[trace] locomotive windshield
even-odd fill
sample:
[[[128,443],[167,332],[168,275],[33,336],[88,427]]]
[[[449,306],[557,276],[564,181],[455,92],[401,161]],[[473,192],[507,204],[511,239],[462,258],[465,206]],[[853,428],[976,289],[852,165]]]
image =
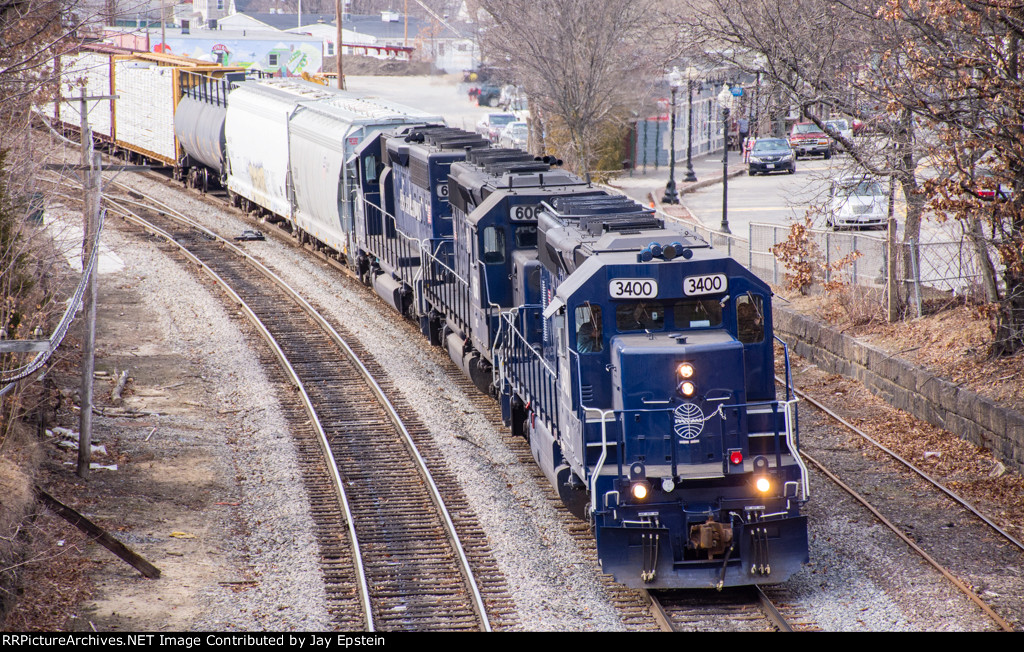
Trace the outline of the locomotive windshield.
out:
[[[634,301],[621,304],[616,307],[616,325],[619,332],[638,330],[662,330],[664,326],[664,310],[660,301]]]
[[[515,228],[515,245],[517,249],[526,248],[532,249],[537,246],[537,225],[522,225]]]
[[[651,300],[624,302],[616,306],[616,327],[619,332],[624,332],[641,330],[660,331],[668,327],[674,329],[707,328],[722,326],[722,307],[717,299],[702,299],[700,300],[671,300],[666,302]],[[668,315],[668,324],[665,323]]]
[[[677,301],[674,306],[674,324],[676,328],[688,328],[719,327],[722,322],[722,306],[718,300],[709,299],[695,300]]]

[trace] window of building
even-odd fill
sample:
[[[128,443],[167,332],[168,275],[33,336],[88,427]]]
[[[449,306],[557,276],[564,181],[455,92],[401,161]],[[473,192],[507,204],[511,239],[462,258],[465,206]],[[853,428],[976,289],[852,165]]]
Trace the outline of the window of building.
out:
[[[270,53],[268,57],[269,66],[273,67],[278,66],[278,54],[274,53]]]

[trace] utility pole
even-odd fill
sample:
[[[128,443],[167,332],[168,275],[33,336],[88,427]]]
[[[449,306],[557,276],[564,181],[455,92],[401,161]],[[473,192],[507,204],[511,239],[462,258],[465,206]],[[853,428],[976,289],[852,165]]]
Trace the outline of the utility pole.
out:
[[[91,459],[91,438],[92,418],[96,305],[97,291],[95,266],[88,281],[84,297],[83,312],[86,320],[82,351],[82,381],[80,393],[80,430],[77,475],[83,478],[88,478]],[[82,146],[81,164],[86,179],[83,185],[85,192],[83,218],[83,242],[82,263],[84,272],[92,255],[101,197],[100,154],[93,152],[92,133],[88,123],[88,107],[85,89],[81,89],[80,108]]]
[[[335,0],[336,18],[336,56],[337,78],[337,88],[344,91],[344,77],[342,63],[342,22],[343,18],[342,7],[343,0]]]
[[[895,217],[895,197],[896,175],[891,173],[888,203],[887,240],[887,271],[886,275],[887,299],[887,322],[893,323],[899,320],[897,289],[897,279],[896,275],[897,265],[897,256],[896,235],[897,227]]]

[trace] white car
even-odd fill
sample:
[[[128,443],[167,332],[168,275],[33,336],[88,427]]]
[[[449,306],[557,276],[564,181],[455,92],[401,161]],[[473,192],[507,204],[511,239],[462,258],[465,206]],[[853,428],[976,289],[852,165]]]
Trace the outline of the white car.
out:
[[[843,228],[885,228],[887,221],[887,193],[881,182],[871,177],[847,177],[831,181],[826,219],[827,225],[837,230]]]
[[[830,119],[825,122],[828,131],[833,131],[833,130],[846,140],[852,142],[854,132],[848,120],[841,118],[836,118],[834,119]]]
[[[497,141],[500,131],[508,124],[516,121],[515,116],[511,113],[488,113],[476,126],[476,131],[493,142]]]
[[[526,122],[516,121],[508,124],[502,129],[498,140],[501,147],[510,148],[517,148],[525,151],[527,149],[528,135],[528,127]]]

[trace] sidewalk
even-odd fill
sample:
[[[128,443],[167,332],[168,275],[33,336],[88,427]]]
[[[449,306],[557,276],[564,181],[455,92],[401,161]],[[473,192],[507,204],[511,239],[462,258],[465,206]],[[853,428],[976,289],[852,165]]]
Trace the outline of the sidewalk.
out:
[[[669,175],[669,165],[659,166],[657,170],[649,165],[645,173],[641,167],[631,171],[624,171],[622,175],[610,181],[608,185],[621,191],[628,196],[645,205],[657,208],[669,215],[685,221],[701,224],[685,207],[687,193],[715,184],[721,183],[723,168],[721,152],[715,152],[691,159],[697,182],[684,182],[687,170],[685,155],[676,161],[675,172],[676,188],[681,204],[662,204]],[[729,176],[734,177],[747,173],[747,164],[743,163],[741,152],[729,151]]]

